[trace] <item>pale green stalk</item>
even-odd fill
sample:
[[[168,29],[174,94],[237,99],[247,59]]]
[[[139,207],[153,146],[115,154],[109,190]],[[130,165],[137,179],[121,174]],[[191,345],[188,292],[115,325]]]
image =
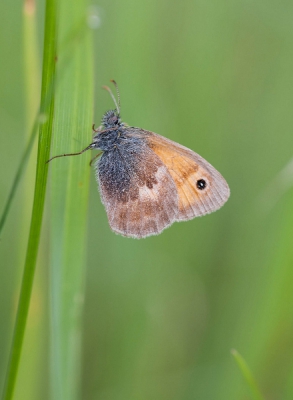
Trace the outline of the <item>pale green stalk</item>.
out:
[[[260,391],[258,387],[257,383],[252,374],[246,362],[240,354],[234,349],[231,352],[247,384],[250,389],[252,396],[254,400],[265,400]]]
[[[85,257],[87,223],[87,216],[90,169],[89,164],[90,152],[78,157],[59,158],[50,162],[51,177],[51,277],[51,398],[55,400],[74,400],[80,397],[81,355],[81,322],[84,293]],[[60,41],[62,45],[58,54],[58,64],[66,63],[66,70],[62,71],[62,79],[58,78],[58,87],[56,95],[56,111],[54,121],[54,141],[52,155],[78,151],[91,141],[91,127],[93,120],[93,52],[90,32],[85,32],[86,16],[86,4],[84,0],[62,0],[60,12]]]
[[[16,319],[10,355],[3,395],[4,400],[12,399],[15,387],[22,348],[29,307],[38,251],[41,229],[46,188],[48,167],[45,163],[49,156],[50,151],[54,103],[53,95],[47,107],[45,103],[48,93],[54,79],[55,71],[56,37],[56,4],[55,0],[47,0],[46,5],[45,28],[44,47],[41,102],[41,111],[46,117],[46,121],[40,126],[39,133],[38,152],[36,178],[34,200],[28,244],[20,295]]]

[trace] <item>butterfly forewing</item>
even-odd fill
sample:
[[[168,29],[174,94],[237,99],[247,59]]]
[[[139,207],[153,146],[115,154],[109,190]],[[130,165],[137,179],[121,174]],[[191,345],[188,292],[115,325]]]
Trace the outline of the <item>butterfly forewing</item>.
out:
[[[230,194],[229,186],[223,177],[215,168],[199,155],[191,150],[159,135],[148,131],[140,130],[141,134],[146,137],[148,145],[156,154],[167,168],[175,183],[179,201],[178,205],[179,211],[177,218],[178,221],[191,219],[195,217],[207,214],[217,210],[226,202]]]

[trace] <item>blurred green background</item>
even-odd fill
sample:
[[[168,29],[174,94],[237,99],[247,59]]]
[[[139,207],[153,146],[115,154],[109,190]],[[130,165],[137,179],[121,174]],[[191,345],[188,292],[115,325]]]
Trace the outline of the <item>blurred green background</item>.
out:
[[[291,182],[292,178],[292,160],[293,46],[292,3],[285,1],[148,0],[100,1],[92,4],[99,16],[98,27],[94,32],[95,76],[95,121],[98,126],[102,113],[113,106],[111,99],[100,87],[115,78],[119,85],[123,120],[132,125],[157,132],[198,152],[221,172],[231,187],[231,197],[223,209],[206,217],[174,225],[159,236],[137,241],[118,236],[110,231],[92,170],[89,206],[82,358],[82,399],[130,400],[216,400],[251,399],[249,389],[231,355],[233,347],[247,360],[266,400],[293,399],[293,257],[292,234],[293,215]],[[22,1],[0,2],[0,145],[1,151],[0,184],[0,210],[2,210],[26,142],[24,80]],[[33,191],[34,159],[19,189],[0,242],[0,385],[3,385],[27,241]],[[42,242],[15,399],[49,399],[49,307],[48,303],[49,217],[47,212],[43,226]],[[38,10],[39,50],[41,55],[44,5],[41,1]]]

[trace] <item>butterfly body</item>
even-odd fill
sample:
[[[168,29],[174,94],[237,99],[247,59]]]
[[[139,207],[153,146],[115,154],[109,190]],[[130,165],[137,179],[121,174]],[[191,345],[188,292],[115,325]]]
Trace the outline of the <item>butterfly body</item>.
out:
[[[120,118],[120,105],[118,89],[118,105],[109,87],[105,87],[110,93],[116,105],[117,109],[107,111],[102,118],[102,125],[95,132],[92,143],[86,148],[78,153],[60,155],[52,158],[70,155],[78,155],[89,149],[98,149],[104,152],[95,164],[96,175],[102,200],[106,210],[110,226],[113,231],[127,237],[142,238],[160,233],[174,222],[187,220],[213,212],[220,208],[229,198],[230,192],[228,184],[219,172],[203,158],[191,150],[179,144],[152,132],[126,125]]]

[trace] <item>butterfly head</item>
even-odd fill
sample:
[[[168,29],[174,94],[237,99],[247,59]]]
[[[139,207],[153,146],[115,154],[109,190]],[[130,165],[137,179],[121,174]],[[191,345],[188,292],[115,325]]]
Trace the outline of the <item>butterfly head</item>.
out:
[[[112,129],[119,128],[122,124],[120,117],[120,96],[117,84],[114,80],[110,81],[114,84],[116,88],[118,101],[116,101],[116,99],[113,94],[111,90],[108,86],[103,86],[104,89],[109,92],[110,95],[113,100],[116,107],[114,110],[110,110],[105,113],[102,118],[102,126],[106,129]]]
[[[102,118],[102,124],[105,129],[118,128],[120,127],[122,123],[121,120],[119,113],[115,108],[114,110],[110,110],[105,113]]]

